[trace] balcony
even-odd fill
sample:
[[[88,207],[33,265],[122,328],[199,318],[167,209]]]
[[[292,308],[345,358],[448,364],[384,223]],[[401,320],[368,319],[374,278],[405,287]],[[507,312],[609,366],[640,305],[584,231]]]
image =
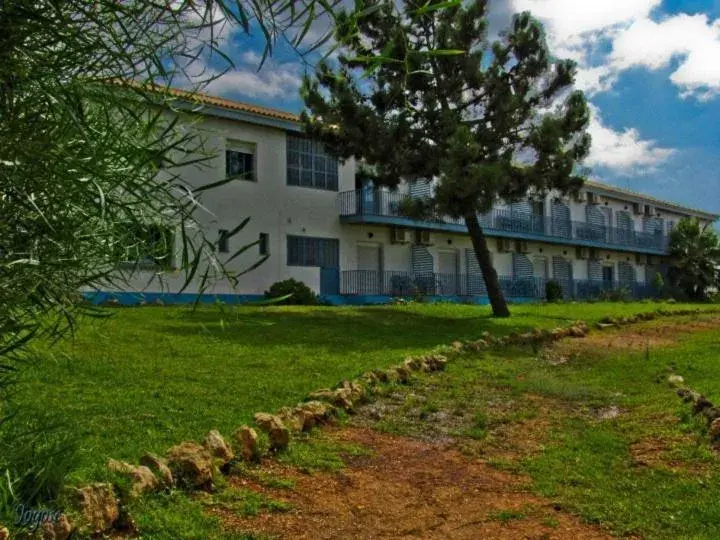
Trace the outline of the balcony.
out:
[[[554,219],[550,216],[535,214],[523,214],[499,209],[480,216],[481,225],[488,236],[530,240],[559,244],[583,246],[657,255],[664,255],[667,250],[668,238],[659,232],[655,234],[638,231],[563,219]],[[339,193],[338,197],[341,222],[349,223],[382,224],[414,228],[420,228],[460,233],[468,233],[463,220],[438,215],[422,220],[414,219],[401,213],[402,202],[410,196],[399,192],[382,191],[356,190]]]
[[[415,273],[408,271],[343,270],[323,268],[321,272],[321,294],[326,295],[357,296],[404,297],[424,296],[431,297],[459,298],[486,297],[487,293],[482,275],[476,274]],[[583,300],[600,298],[605,293],[624,290],[628,296],[637,299],[653,297],[653,289],[644,283],[626,283],[614,281],[588,280],[558,280],[565,298]],[[546,280],[542,278],[518,278],[507,276],[499,276],[499,283],[504,296],[511,299],[544,299]]]

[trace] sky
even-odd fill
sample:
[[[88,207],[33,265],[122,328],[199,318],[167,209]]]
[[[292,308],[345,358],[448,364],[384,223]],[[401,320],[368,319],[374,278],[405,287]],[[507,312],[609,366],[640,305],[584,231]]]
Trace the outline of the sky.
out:
[[[529,11],[544,23],[551,53],[559,58],[571,58],[578,63],[577,87],[584,91],[591,107],[592,118],[589,128],[594,143],[586,163],[594,179],[720,214],[720,0],[491,0],[489,18],[491,37],[508,26],[514,12]],[[224,24],[220,26],[220,47],[233,61],[235,66],[204,89],[211,94],[297,113],[303,108],[298,89],[304,72],[311,70],[319,55],[300,56],[285,43],[278,43],[269,59],[258,69],[264,43],[261,32],[244,33],[241,29]],[[305,43],[311,43],[323,34],[327,27],[321,20],[304,39]]]

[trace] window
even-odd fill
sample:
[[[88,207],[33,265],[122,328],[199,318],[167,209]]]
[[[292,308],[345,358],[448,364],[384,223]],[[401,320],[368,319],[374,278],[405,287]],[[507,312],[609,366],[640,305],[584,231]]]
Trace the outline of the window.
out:
[[[287,262],[288,266],[304,266],[334,268],[339,267],[339,241],[335,239],[319,238],[287,235]]]
[[[126,266],[146,268],[164,268],[168,269],[173,267],[174,241],[174,236],[168,228],[158,225],[149,225],[145,226],[131,225],[125,242],[122,266]]]
[[[256,181],[255,172],[254,154],[246,150],[227,149],[226,152],[226,177],[252,181]]]
[[[292,185],[334,191],[338,191],[338,162],[336,158],[326,154],[322,144],[305,137],[287,134],[287,184]]]
[[[219,232],[218,247],[218,251],[221,253],[229,253],[229,243],[228,230],[221,229]]]
[[[259,254],[263,256],[269,255],[269,235],[266,233],[260,233],[259,238]]]

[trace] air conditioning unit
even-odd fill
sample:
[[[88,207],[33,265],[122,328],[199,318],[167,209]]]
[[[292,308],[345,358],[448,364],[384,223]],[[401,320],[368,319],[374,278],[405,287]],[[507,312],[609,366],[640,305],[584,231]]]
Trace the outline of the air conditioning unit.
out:
[[[515,247],[514,243],[511,239],[503,238],[498,238],[498,252],[513,252]]]
[[[647,256],[642,254],[636,254],[635,260],[636,258],[636,264],[640,265],[644,265],[647,264]]]
[[[589,248],[589,259],[595,261],[599,260],[600,258],[598,250],[595,248]]]
[[[427,245],[425,246],[431,245],[431,238],[429,230],[415,230],[415,243],[419,245]]]
[[[658,264],[658,257],[650,255],[648,255],[647,258],[647,264],[652,266]]]
[[[653,206],[649,205],[644,205],[644,215],[649,217],[654,215],[655,214],[655,210]]]
[[[588,259],[590,256],[590,252],[589,248],[585,247],[577,247],[576,250],[576,258],[581,260]]]
[[[402,244],[410,242],[409,232],[407,229],[395,227],[391,229],[391,244]]]
[[[594,205],[598,204],[598,195],[595,193],[591,192],[587,192],[586,197],[587,195],[587,203],[591,205]]]
[[[528,242],[524,240],[516,240],[515,243],[515,251],[519,253],[525,254],[529,253]]]
[[[637,203],[633,203],[633,212],[635,215],[639,215],[642,214],[643,211],[642,206],[641,204],[636,202]]]

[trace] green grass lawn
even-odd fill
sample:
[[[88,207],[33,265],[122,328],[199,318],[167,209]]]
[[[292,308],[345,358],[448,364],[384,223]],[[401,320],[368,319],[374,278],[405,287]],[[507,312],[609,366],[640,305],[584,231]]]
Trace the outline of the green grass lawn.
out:
[[[597,347],[579,352],[578,356],[557,365],[522,348],[462,356],[451,363],[446,372],[435,376],[422,376],[411,387],[396,387],[379,410],[393,411],[378,421],[368,421],[374,427],[410,436],[432,437],[455,436],[468,455],[481,456],[499,467],[531,475],[535,492],[554,501],[556,505],[621,536],[634,535],[644,538],[720,538],[720,456],[709,447],[704,420],[691,416],[689,405],[682,402],[666,382],[670,373],[682,374],[688,386],[706,395],[714,403],[720,402],[720,336],[715,329],[680,335],[677,342],[634,351]],[[616,418],[602,419],[600,412],[616,406],[621,413]],[[650,328],[674,322],[666,318],[637,326]],[[691,322],[696,317],[684,317],[675,323]]]
[[[202,308],[194,312],[185,308],[157,307],[114,309],[109,320],[82,319],[77,334],[52,347],[38,348],[31,364],[23,368],[15,399],[33,417],[48,416],[78,438],[79,459],[75,476],[82,481],[99,473],[108,456],[135,461],[146,451],[161,453],[181,440],[202,438],[213,427],[228,435],[239,425],[250,422],[255,411],[271,411],[298,402],[311,390],[331,385],[369,369],[385,367],[408,356],[457,339],[477,338],[485,329],[498,334],[564,325],[575,319],[596,320],[607,314],[619,315],[659,309],[658,303],[612,303],[514,306],[511,319],[491,319],[488,307],[449,304],[372,307],[276,307]],[[684,309],[687,305],[662,305],[667,309]]]
[[[233,308],[203,307],[196,311],[178,307],[113,308],[109,319],[82,319],[76,334],[52,346],[37,346],[21,371],[12,401],[23,411],[18,421],[44,419],[72,436],[79,451],[69,481],[80,482],[106,477],[105,464],[108,456],[136,462],[145,451],[161,452],[184,439],[201,439],[209,429],[218,429],[228,437],[240,424],[251,422],[255,411],[271,411],[298,402],[310,391],[355,376],[368,369],[384,367],[453,340],[477,338],[485,329],[496,334],[562,326],[581,318],[591,323],[607,315],[626,315],[658,309],[688,309],[688,305],[644,303],[567,304],[514,306],[512,318],[493,320],[488,307],[451,304],[416,304],[378,307],[243,307]],[[146,538],[225,538],[216,521],[203,512],[203,504],[180,493],[150,497],[134,512]],[[589,372],[598,379],[588,386],[571,383],[533,368],[531,358],[511,367],[490,357],[472,369],[488,370],[480,374],[498,377],[499,384],[533,392],[564,392],[606,400],[603,385],[619,386],[648,375],[618,367],[606,373],[599,363]],[[586,437],[586,426],[569,421],[568,429],[558,433],[558,447],[533,466],[548,480],[547,491],[557,484],[551,475],[567,458],[562,437],[576,437],[582,451],[594,456],[594,432]],[[337,467],[337,449],[314,436],[309,444],[292,445],[287,459],[303,466]],[[699,390],[710,393],[719,380],[703,363],[691,363],[684,368],[689,376],[696,369]],[[466,434],[482,439],[486,430],[482,414]],[[515,369],[525,370],[526,390],[517,386]],[[238,494],[240,507],[258,505]],[[671,395],[664,394],[665,406],[677,406]],[[457,385],[453,395],[463,396],[463,385]],[[591,502],[587,514],[594,516]],[[624,448],[621,441],[611,448]],[[607,436],[601,429],[596,437]]]

